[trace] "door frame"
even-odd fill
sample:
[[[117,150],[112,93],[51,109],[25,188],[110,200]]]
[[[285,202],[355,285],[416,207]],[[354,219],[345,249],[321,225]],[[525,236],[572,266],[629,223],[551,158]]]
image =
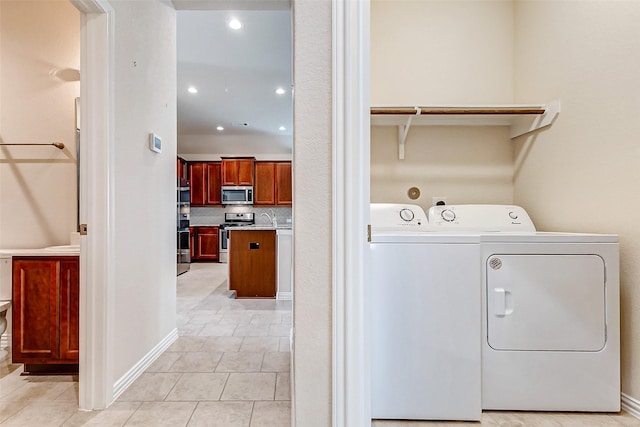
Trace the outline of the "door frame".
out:
[[[333,149],[332,157],[333,233],[332,264],[333,323],[332,344],[332,426],[371,426],[370,394],[369,317],[370,298],[367,288],[369,266],[368,228],[370,213],[370,91],[369,53],[370,49],[370,0],[351,1],[347,0],[332,0],[332,75],[333,101],[332,105]]]
[[[87,234],[80,237],[80,289],[79,398],[79,409],[96,410],[105,408],[113,401],[113,387],[108,354],[111,342],[108,325],[114,311],[113,287],[114,251],[113,236],[115,215],[114,211],[113,182],[115,171],[113,145],[113,127],[114,23],[113,10],[108,0],[69,0],[81,13],[81,67],[80,138],[81,142],[79,212],[80,223],[88,224]]]

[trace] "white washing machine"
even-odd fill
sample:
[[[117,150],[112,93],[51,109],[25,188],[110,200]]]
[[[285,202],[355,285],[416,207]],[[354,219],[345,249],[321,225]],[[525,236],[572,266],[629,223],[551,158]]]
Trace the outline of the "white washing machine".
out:
[[[536,232],[532,223],[529,230],[512,233],[500,232],[499,227],[481,235],[482,283],[482,409],[505,410],[576,411],[618,412],[620,407],[619,249],[617,236],[611,235]],[[431,227],[437,227],[437,222],[445,217],[463,221],[468,214],[479,218],[495,216],[493,223],[530,222],[525,211],[513,206],[480,206],[481,213],[463,206],[434,207],[430,212]]]
[[[372,417],[378,419],[453,420],[479,420],[481,416],[481,353],[480,258],[479,235],[460,233],[430,232],[423,209],[414,205],[372,204],[371,268],[371,405]]]

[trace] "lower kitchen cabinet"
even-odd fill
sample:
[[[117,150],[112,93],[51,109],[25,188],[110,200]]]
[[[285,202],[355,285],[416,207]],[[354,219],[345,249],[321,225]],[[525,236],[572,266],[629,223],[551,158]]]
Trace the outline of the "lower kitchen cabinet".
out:
[[[76,370],[79,359],[79,261],[77,256],[64,256],[62,257],[13,257],[12,273],[13,295],[13,316],[12,353],[13,363],[25,363],[25,372],[40,372],[39,365],[74,365]]]
[[[192,244],[191,249],[192,260],[201,261],[217,261],[219,258],[219,227],[211,227],[195,226],[190,228],[191,234],[191,240]]]
[[[276,230],[231,230],[229,253],[229,289],[236,291],[236,298],[276,298]]]

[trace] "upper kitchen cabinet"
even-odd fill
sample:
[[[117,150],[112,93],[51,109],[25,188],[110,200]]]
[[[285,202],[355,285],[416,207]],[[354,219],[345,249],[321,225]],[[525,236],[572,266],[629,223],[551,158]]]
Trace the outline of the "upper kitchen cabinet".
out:
[[[189,162],[189,175],[191,195],[191,205],[197,206],[210,205],[221,205],[221,199],[220,183],[221,179],[221,166],[220,162]]]
[[[187,178],[187,162],[183,159],[179,157],[177,157],[177,178],[179,179],[183,179]]]
[[[221,185],[226,186],[254,186],[254,158],[223,158],[221,164],[221,176],[222,180]]]
[[[254,200],[254,205],[270,206],[277,205],[289,206],[292,205],[292,191],[291,162],[255,162],[255,169]]]

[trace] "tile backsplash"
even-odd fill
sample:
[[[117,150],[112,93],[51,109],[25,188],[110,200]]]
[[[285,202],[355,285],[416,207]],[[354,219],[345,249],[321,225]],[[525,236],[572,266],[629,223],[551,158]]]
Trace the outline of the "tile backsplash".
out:
[[[292,214],[292,207],[274,207],[270,208],[266,207],[242,206],[229,206],[227,207],[191,207],[190,226],[199,226],[218,225],[224,222],[224,212],[255,212],[255,224],[269,224],[267,217],[260,214],[264,213],[272,214],[272,210],[275,212],[277,221],[280,226],[291,222]]]

